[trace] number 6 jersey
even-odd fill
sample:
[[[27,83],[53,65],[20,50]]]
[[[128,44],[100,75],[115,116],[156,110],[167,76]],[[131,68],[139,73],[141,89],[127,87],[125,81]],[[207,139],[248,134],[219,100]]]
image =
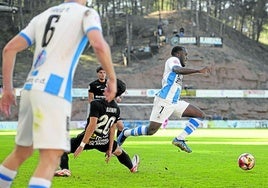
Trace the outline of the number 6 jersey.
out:
[[[46,11],[32,19],[28,26],[19,33],[27,42],[29,46],[35,44],[35,51],[31,70],[27,78],[24,88],[26,90],[38,90],[49,93],[56,96],[62,97],[68,101],[72,101],[71,89],[72,87],[72,79],[80,56],[88,42],[86,34],[92,30],[102,30],[100,19],[98,13],[94,10],[73,2],[63,3],[58,6],[55,6],[46,10]]]

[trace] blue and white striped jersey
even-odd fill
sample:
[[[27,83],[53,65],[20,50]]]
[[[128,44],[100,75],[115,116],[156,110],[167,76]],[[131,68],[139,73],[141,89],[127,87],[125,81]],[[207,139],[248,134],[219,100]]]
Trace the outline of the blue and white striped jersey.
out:
[[[33,18],[26,28],[25,28],[20,32],[20,36],[24,37],[30,46],[31,45],[35,44],[35,49],[32,67],[24,86],[24,90],[37,90],[49,93],[56,96],[62,97],[68,101],[72,102],[72,96],[71,91],[74,73],[80,56],[88,42],[87,33],[92,30],[98,30],[102,31],[102,29],[99,15],[95,10],[74,2],[70,2],[68,3],[64,3],[50,8]]]
[[[162,81],[162,86],[161,90],[156,95],[164,99],[165,99],[169,102],[173,103],[177,103],[177,102],[180,98],[181,91],[182,87],[182,83],[183,75],[176,74],[176,73],[172,71],[173,66],[178,66],[182,67],[180,62],[178,58],[176,57],[171,57],[166,61]]]

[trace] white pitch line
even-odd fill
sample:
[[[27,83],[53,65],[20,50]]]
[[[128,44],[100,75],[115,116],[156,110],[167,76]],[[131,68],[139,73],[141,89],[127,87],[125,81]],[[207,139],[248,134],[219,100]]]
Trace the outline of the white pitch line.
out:
[[[268,129],[205,129],[199,128],[201,129],[198,129],[192,134],[188,137],[214,137],[233,138],[267,138],[268,140]],[[182,129],[161,129],[154,135],[157,136],[176,136],[181,133]]]
[[[204,141],[206,142],[200,141],[190,141],[190,140],[186,143],[189,145],[201,145],[199,144],[206,145],[204,144],[209,145],[268,145],[268,141],[260,142],[261,141],[254,142],[256,141],[250,142],[227,142],[229,141],[223,142],[216,142]],[[124,146],[131,145],[146,145],[150,144],[155,145],[162,145],[171,144],[171,141],[139,141],[129,140],[124,143]]]

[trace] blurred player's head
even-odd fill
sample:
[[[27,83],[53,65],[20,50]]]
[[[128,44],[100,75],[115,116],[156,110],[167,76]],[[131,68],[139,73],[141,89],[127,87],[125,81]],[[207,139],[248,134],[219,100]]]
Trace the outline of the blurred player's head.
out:
[[[100,82],[105,82],[106,78],[106,72],[100,65],[99,68],[98,66],[96,70],[98,78]]]
[[[96,73],[97,73],[102,70],[105,70],[100,66],[99,65],[96,69]]]
[[[187,56],[188,54],[186,48],[185,48],[181,46],[177,46],[173,47],[173,48],[171,52],[171,55],[178,58],[179,59],[182,66],[182,67],[186,67],[185,66],[187,60]]]
[[[73,2],[74,1],[83,5],[86,5],[88,1],[86,0],[65,0],[65,2]]]

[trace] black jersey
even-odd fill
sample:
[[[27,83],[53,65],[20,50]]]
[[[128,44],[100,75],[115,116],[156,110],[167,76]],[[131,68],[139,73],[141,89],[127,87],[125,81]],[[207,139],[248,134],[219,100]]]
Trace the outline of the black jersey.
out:
[[[101,100],[93,100],[91,103],[89,118],[88,119],[86,129],[89,124],[90,117],[98,117],[97,126],[93,134],[90,139],[89,145],[104,145],[108,143],[109,139],[110,127],[120,119],[120,110],[117,104],[114,100],[109,103],[105,100],[103,99],[99,99]]]
[[[100,99],[104,98],[104,88],[105,90],[107,80],[104,81],[106,82],[101,82],[98,80],[96,80],[92,82],[89,85],[88,93],[89,92],[90,92],[94,94],[94,99]]]

